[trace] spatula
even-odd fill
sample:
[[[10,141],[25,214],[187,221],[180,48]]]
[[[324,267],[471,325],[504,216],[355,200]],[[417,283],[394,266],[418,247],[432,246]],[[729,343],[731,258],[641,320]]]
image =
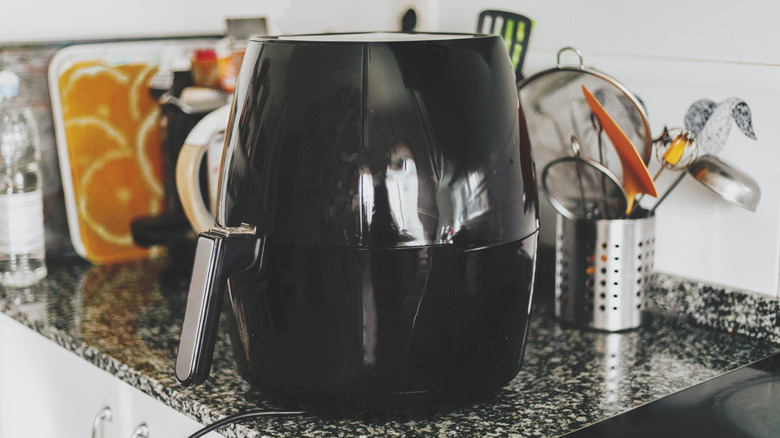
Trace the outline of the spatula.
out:
[[[518,82],[523,79],[522,68],[524,60],[527,50],[533,21],[529,18],[522,15],[506,11],[496,10],[483,10],[479,16],[477,26],[477,33],[497,34],[503,37],[513,65],[515,69],[516,77]]]
[[[657,198],[657,190],[647,168],[630,140],[618,125],[606,111],[591,92],[583,84],[582,89],[589,106],[598,119],[611,142],[615,148],[621,163],[623,174],[623,186],[627,199],[626,215],[630,214],[634,206],[635,196],[641,194],[647,194]]]

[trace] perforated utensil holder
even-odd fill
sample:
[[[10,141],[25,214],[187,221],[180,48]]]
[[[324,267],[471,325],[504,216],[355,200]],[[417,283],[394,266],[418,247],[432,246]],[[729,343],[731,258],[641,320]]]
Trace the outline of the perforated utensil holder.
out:
[[[572,220],[557,214],[556,225],[556,276],[555,287],[556,293],[555,308],[556,316],[562,321],[599,330],[618,331],[636,328],[642,324],[646,284],[653,267],[655,239],[655,217],[619,220]]]

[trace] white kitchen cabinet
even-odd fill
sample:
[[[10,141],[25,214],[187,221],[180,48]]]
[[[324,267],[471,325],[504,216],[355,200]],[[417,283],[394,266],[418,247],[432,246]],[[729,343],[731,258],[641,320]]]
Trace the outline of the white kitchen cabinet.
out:
[[[5,315],[0,313],[0,438],[13,438],[26,436],[72,438],[90,438],[95,417],[103,407],[109,406],[113,414],[112,420],[104,423],[103,438],[130,437],[138,425],[146,424],[149,430],[149,437],[185,438],[204,426],[188,417],[91,364],[48,339]],[[222,436],[213,432],[207,437],[216,438]]]

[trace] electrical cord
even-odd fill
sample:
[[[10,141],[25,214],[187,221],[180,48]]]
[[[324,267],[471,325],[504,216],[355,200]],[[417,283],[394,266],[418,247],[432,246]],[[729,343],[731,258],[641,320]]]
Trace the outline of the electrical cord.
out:
[[[199,430],[187,438],[199,438],[212,431],[229,424],[243,420],[257,417],[268,416],[285,416],[300,415],[306,413],[303,411],[250,411],[229,416],[215,422]]]

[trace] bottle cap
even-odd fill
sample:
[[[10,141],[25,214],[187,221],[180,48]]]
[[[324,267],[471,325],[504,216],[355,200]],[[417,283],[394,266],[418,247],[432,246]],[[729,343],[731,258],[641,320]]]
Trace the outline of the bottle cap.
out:
[[[5,70],[0,72],[0,98],[14,97],[19,95],[20,87],[20,80],[18,76],[12,72]]]

